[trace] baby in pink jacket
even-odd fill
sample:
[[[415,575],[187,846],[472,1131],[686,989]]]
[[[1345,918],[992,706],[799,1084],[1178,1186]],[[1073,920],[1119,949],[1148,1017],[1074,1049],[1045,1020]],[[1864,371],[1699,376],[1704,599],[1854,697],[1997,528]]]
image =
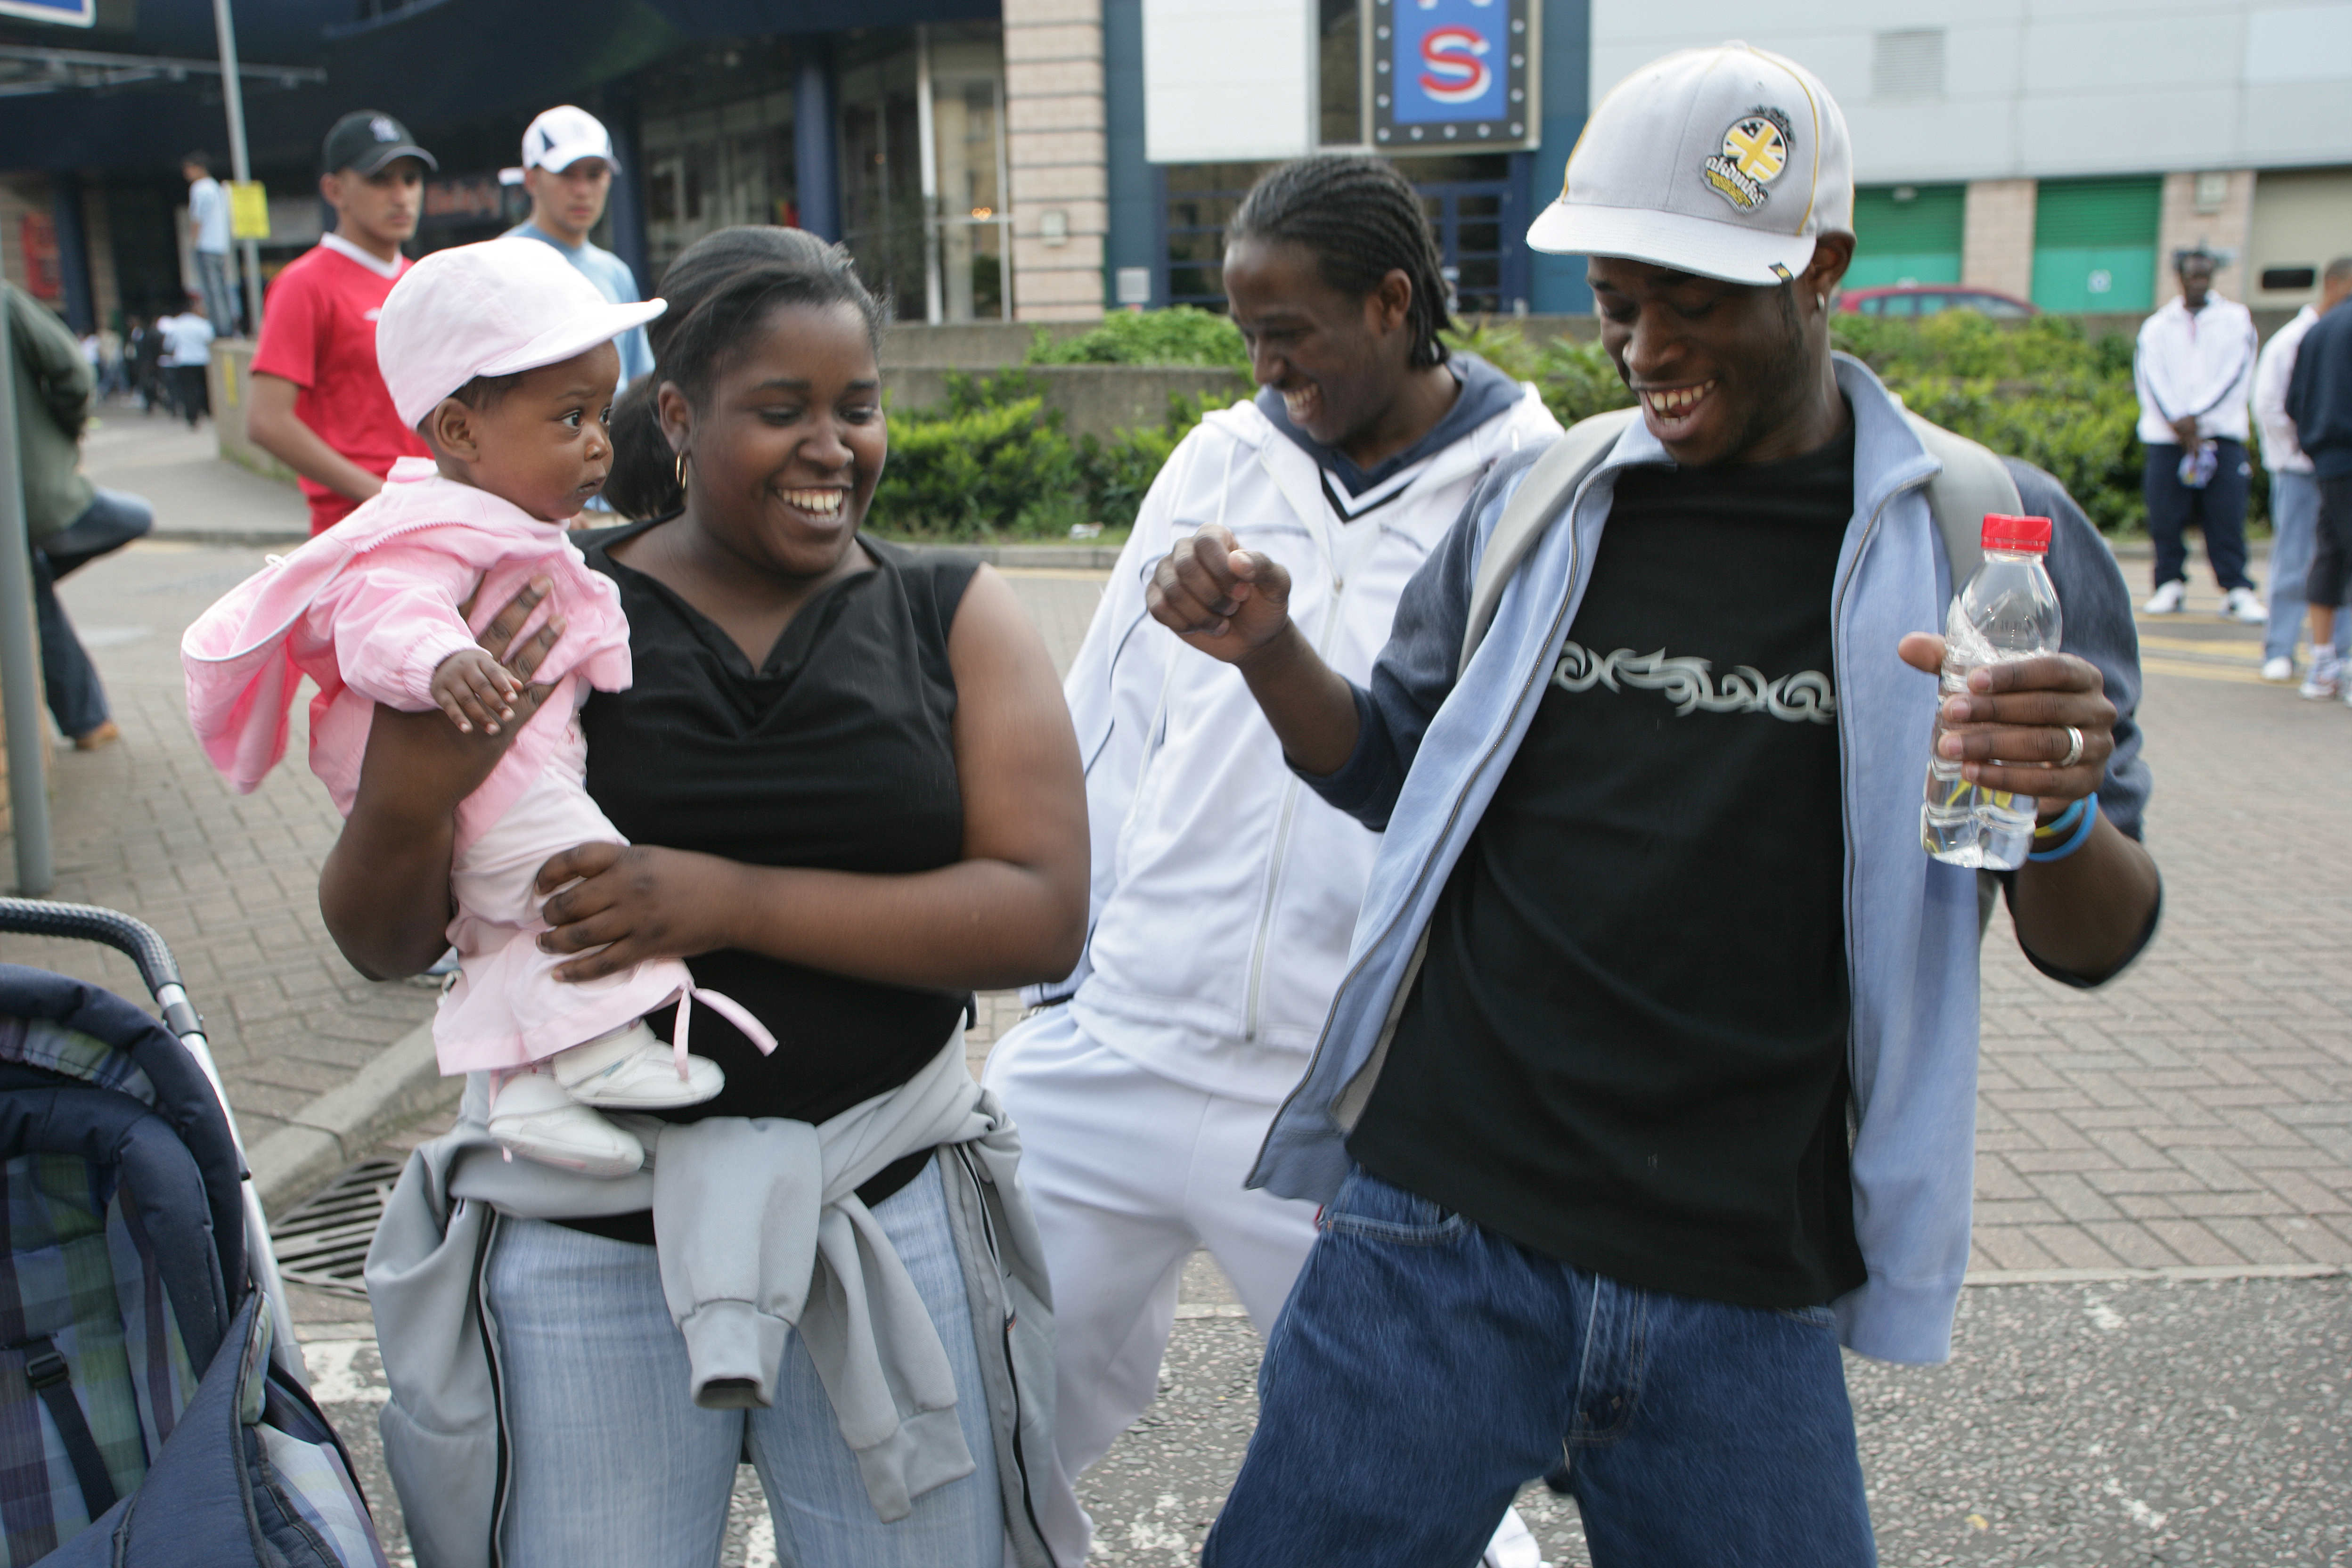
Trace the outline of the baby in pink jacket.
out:
[[[572,984],[553,973],[573,956],[542,952],[539,869],[554,854],[586,841],[625,842],[587,795],[580,710],[591,689],[624,690],[632,681],[627,626],[612,582],[589,569],[564,530],[610,472],[606,422],[620,366],[613,338],[662,312],[663,301],[614,305],[548,246],[508,238],[428,255],[391,290],[378,321],[378,361],[401,417],[421,430],[436,458],[401,459],[375,499],[221,599],[184,637],[191,718],[211,760],[243,794],[284,756],[291,701],[304,675],[319,687],[310,707],[310,765],[349,815],[375,704],[415,712],[438,707],[460,730],[494,731],[514,719],[515,679],[476,643],[476,633],[530,583],[551,585],[514,641],[559,617],[562,634],[533,677],[554,687],[482,785],[457,808],[449,937],[461,963],[435,1018],[436,1050],[444,1073],[493,1072],[489,1134],[512,1152],[598,1176],[628,1174],[643,1163],[640,1141],[602,1112],[679,1107],[710,1100],[724,1085],[719,1067],[685,1052],[693,979],[681,961],[652,961],[597,980]],[[700,993],[765,1050],[773,1037],[725,997]],[[677,1000],[676,1047],[660,1043],[642,1016]]]

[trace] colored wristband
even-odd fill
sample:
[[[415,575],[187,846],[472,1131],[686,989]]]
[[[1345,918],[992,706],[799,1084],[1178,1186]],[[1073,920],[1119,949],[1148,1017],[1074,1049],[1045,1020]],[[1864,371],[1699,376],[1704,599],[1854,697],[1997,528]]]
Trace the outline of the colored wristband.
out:
[[[2035,827],[2033,837],[2036,840],[2046,843],[2061,839],[2073,831],[2084,810],[2084,801],[2090,797],[2082,797],[2074,802],[2059,816]]]
[[[2062,860],[2077,852],[2088,840],[2098,819],[2097,797],[2094,795],[2083,798],[2078,804],[2084,808],[2079,826],[2066,842],[2054,849],[2031,852],[2028,860],[2038,863],[2047,863]]]

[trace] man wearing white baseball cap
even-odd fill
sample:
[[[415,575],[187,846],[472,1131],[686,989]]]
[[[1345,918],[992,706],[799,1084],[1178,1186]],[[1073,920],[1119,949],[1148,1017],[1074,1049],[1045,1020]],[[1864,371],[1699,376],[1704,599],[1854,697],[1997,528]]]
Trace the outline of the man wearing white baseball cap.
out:
[[[610,301],[627,304],[642,299],[640,285],[628,265],[616,255],[592,243],[588,235],[604,216],[619,163],[606,129],[595,117],[576,107],[565,104],[542,112],[530,123],[522,138],[522,166],[502,172],[502,183],[521,183],[531,197],[530,217],[506,237],[536,239],[556,249]],[[654,359],[642,326],[624,333],[614,341],[621,358],[620,386],[652,370]]]
[[[585,842],[625,842],[584,789],[585,748],[573,718],[590,689],[625,690],[632,680],[627,624],[610,580],[589,569],[562,528],[600,489],[612,462],[607,426],[618,363],[611,340],[662,312],[663,302],[612,304],[542,246],[505,239],[433,253],[411,268],[387,296],[377,326],[376,357],[399,418],[423,434],[435,457],[398,460],[380,492],[313,542],[249,580],[200,617],[183,640],[192,721],[211,758],[240,789],[252,789],[282,755],[295,672],[310,676],[322,694],[311,725],[310,763],[346,816],[355,800],[374,707],[443,711],[459,732],[496,732],[515,719],[515,679],[477,643],[468,606],[482,619],[534,583],[562,635],[535,674],[557,688],[457,813],[450,931],[461,964],[435,1016],[436,1051],[445,1074],[497,1074],[488,1132],[512,1152],[598,1177],[634,1173],[644,1156],[637,1139],[600,1112],[693,1105],[719,1092],[721,1069],[659,1042],[641,1017],[694,988],[683,963],[654,961],[593,985],[570,985],[554,973],[564,959],[538,948],[539,869],[554,853]]]
[[[1521,1486],[1540,1474],[1574,1495],[1600,1568],[1875,1563],[1839,1346],[1904,1363],[1945,1360],[1969,1244],[1979,928],[1996,888],[1921,852],[1918,803],[1931,744],[1983,786],[2034,795],[2048,833],[2032,864],[2001,879],[2026,956],[2066,984],[2099,984],[2132,961],[2154,930],[2159,880],[2137,837],[2149,783],[2132,712],[2139,683],[2127,592],[2108,552],[2054,479],[1911,417],[1863,364],[1829,350],[1828,300],[1853,254],[1852,155],[1842,115],[1818,80],[1793,62],[1738,44],[1671,55],[1638,70],[1599,105],[1530,243],[1587,257],[1605,345],[1639,404],[1498,465],[1408,588],[1367,689],[1332,673],[1289,622],[1284,570],[1212,523],[1159,565],[1152,613],[1203,652],[1237,666],[1307,785],[1383,836],[1342,984],[1312,1066],[1270,1130],[1250,1184],[1323,1205],[1319,1237],[1267,1346],[1250,1453],[1203,1553],[1203,1568],[1469,1564]],[[2068,652],[1980,670],[1938,707],[1939,625],[1990,511],[2047,516]]]

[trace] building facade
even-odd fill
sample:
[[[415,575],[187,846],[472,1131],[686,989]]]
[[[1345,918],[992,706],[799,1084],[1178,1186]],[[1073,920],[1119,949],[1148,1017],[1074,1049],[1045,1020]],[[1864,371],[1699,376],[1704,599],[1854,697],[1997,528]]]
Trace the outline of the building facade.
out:
[[[1765,18],[1710,1],[1674,7],[1614,0],[572,0],[562,30],[515,0],[367,0],[327,13],[301,0],[237,0],[254,170],[270,192],[265,276],[315,241],[327,217],[315,195],[317,142],[337,114],[362,105],[395,113],[442,161],[427,194],[420,249],[495,236],[522,215],[521,193],[499,182],[531,115],[559,101],[581,103],[612,127],[623,165],[601,240],[630,262],[649,291],[681,248],[726,224],[789,221],[846,243],[902,321],[1090,320],[1108,309],[1220,303],[1224,224],[1253,180],[1282,158],[1353,147],[1391,157],[1420,189],[1465,313],[1588,310],[1581,261],[1530,253],[1525,229],[1559,185],[1591,98],[1658,53],[1740,35],[1812,67],[1844,106],[1857,146],[1856,285],[1964,281],[2067,312],[2146,310],[2168,293],[2171,253],[2200,243],[2222,255],[2221,289],[2261,308],[2305,302],[2327,261],[2352,246],[2352,8],[2339,0],[2000,0],[1973,8],[1897,0],[1867,8],[1792,0]],[[178,155],[224,141],[209,0],[103,4],[89,32],[0,19],[0,267],[79,323],[179,308],[191,277]],[[73,50],[154,60],[143,73],[70,64]]]
[[[2002,0],[1970,7],[1888,0],[1868,7],[1792,0],[1765,16],[1713,4],[1665,7],[1638,0],[1592,0],[1591,73],[1597,92],[1655,55],[1735,36],[1802,61],[1821,77],[1844,110],[1856,147],[1858,247],[1850,285],[1952,282],[1999,289],[2059,312],[2147,310],[2177,291],[2169,258],[2200,245],[2222,258],[2217,288],[2255,307],[2295,307],[2315,297],[2317,274],[2352,244],[2352,5],[2270,0]]]

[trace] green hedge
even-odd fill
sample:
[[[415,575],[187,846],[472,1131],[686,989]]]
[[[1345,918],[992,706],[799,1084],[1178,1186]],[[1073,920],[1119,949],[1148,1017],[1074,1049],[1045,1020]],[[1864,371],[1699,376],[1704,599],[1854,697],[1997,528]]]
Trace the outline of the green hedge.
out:
[[[1841,314],[1833,322],[1832,344],[1864,361],[1916,411],[1997,451],[2032,462],[2058,478],[2101,531],[2114,534],[2144,525],[2139,483],[2144,452],[2134,434],[2138,409],[2132,384],[2132,342],[2116,334],[2092,340],[2068,318],[2042,315],[2011,327],[1971,312],[1952,310],[1911,321]],[[1520,379],[1534,381],[1562,424],[1633,401],[1600,344],[1558,340],[1533,346],[1511,325],[1482,321],[1453,341]],[[2266,517],[2266,482],[2257,471],[2252,516]]]
[[[2032,462],[2057,478],[2102,532],[2119,533],[2145,525],[2140,484],[2144,451],[2134,436],[2138,411],[2132,381],[2132,342],[2117,335],[2088,340],[2075,321],[2047,314],[2008,327],[1969,311],[1948,311],[1910,322],[1841,315],[1834,323],[1833,344],[1864,360],[1920,415],[2001,453]]]
[[[2104,532],[2121,532],[2143,524],[2130,341],[2117,336],[2089,340],[2074,321],[2046,315],[2010,327],[1969,312],[1947,312],[1911,322],[1842,315],[1833,325],[1834,345],[1858,356],[1924,416],[2053,473]],[[891,412],[891,454],[876,502],[877,517],[889,531],[932,539],[1063,538],[1077,521],[1127,529],[1160,466],[1203,414],[1247,396],[1174,396],[1160,426],[1124,430],[1107,440],[1069,436],[1058,412],[1045,406],[1043,378],[1017,368],[982,377],[950,374],[948,400],[936,408]],[[1082,336],[1053,342],[1041,332],[1028,353],[1032,363],[1177,363],[1248,367],[1239,332],[1223,316],[1181,306],[1160,311],[1116,314]],[[1561,338],[1531,344],[1515,326],[1483,320],[1447,339],[1455,349],[1479,354],[1516,379],[1532,381],[1563,425],[1633,401],[1601,345]],[[2266,480],[2257,469],[2252,516],[2266,518]]]
[[[1205,413],[1234,400],[1171,395],[1169,415],[1160,426],[1121,430],[1108,440],[1068,436],[1060,412],[1044,405],[1042,379],[1017,368],[982,377],[949,372],[946,401],[932,408],[891,410],[888,460],[873,505],[877,525],[891,534],[941,541],[1066,538],[1075,523],[1099,522],[1114,531],[1130,528],[1148,488],[1179,441]]]
[[[1121,311],[1107,315],[1099,325],[1076,337],[1055,342],[1039,328],[1025,356],[1031,364],[1113,363],[1187,366],[1223,366],[1249,374],[1249,356],[1241,333],[1228,317],[1194,307],[1181,305],[1148,312]]]

